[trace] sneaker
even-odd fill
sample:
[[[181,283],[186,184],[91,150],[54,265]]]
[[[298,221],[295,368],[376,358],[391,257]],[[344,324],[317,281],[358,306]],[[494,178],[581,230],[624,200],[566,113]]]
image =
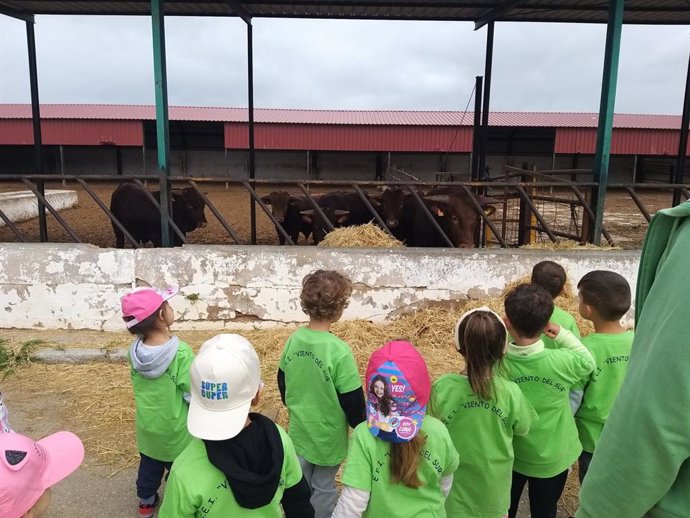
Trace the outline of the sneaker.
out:
[[[160,499],[158,493],[156,493],[155,498],[153,504],[145,504],[140,501],[138,511],[138,518],[149,518],[153,517],[156,508],[159,503]]]

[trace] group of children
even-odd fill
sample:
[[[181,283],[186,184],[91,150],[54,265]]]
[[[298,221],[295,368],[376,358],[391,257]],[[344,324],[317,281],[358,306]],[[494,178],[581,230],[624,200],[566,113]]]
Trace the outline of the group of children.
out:
[[[534,267],[531,283],[517,286],[505,296],[503,316],[483,307],[464,314],[454,327],[454,345],[464,360],[463,368],[432,381],[423,357],[408,339],[397,337],[372,353],[362,381],[350,346],[330,332],[347,307],[353,283],[339,272],[318,270],[304,278],[300,300],[310,324],[297,329],[286,341],[277,372],[278,389],[289,414],[289,433],[250,407],[259,403],[264,386],[258,356],[245,337],[221,334],[204,343],[197,355],[169,331],[175,317],[168,301],[176,292],[140,287],[122,298],[123,320],[135,339],[129,353],[136,408],[136,437],[141,459],[136,482],[139,518],[152,517],[159,504],[159,490],[165,475],[168,479],[158,516],[162,518],[248,516],[286,518],[431,517],[515,518],[524,485],[528,484],[532,518],[553,518],[571,466],[578,460],[581,481],[586,474],[600,434],[624,377],[634,334],[619,323],[631,304],[630,286],[622,276],[610,271],[591,271],[578,282],[580,316],[593,322],[595,332],[580,340],[575,318],[553,304],[567,282],[564,269],[547,260]],[[340,495],[335,478],[344,462]],[[21,518],[29,508],[9,514],[10,518]]]

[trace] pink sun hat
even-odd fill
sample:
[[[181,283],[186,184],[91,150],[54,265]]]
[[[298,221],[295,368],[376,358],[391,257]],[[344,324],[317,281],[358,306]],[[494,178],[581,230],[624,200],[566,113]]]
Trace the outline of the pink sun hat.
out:
[[[159,309],[163,303],[177,294],[179,290],[173,287],[169,287],[163,290],[150,287],[141,287],[133,290],[121,298],[122,319],[133,317],[129,320],[124,320],[128,329],[140,323]]]
[[[427,366],[422,356],[410,342],[399,340],[389,342],[379,349],[373,352],[369,360],[366,373],[367,411],[370,433],[383,440],[396,443],[411,441],[421,429],[431,391],[431,381]],[[377,396],[369,389],[377,382],[381,382],[384,395],[390,402],[386,405],[388,412],[383,414]]]
[[[63,431],[51,435],[35,442],[27,436],[12,432],[0,435],[0,515],[4,518],[19,518],[32,508],[47,489],[64,479],[78,468],[84,459],[84,448],[80,439],[72,433]]]

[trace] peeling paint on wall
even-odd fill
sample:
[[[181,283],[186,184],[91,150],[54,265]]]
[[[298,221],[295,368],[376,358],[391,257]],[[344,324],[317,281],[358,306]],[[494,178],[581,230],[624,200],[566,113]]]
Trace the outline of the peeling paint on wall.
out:
[[[565,267],[574,286],[585,273],[594,269],[610,269],[622,274],[635,287],[640,251],[614,251],[600,252],[584,250],[551,253],[541,250],[497,250],[487,251],[438,249],[364,250],[325,249],[313,247],[225,246],[187,246],[175,249],[114,250],[74,244],[4,244],[0,249],[0,328],[89,329],[115,331],[123,329],[119,306],[119,298],[134,286],[144,283],[161,287],[172,285],[180,287],[180,295],[173,300],[179,329],[209,329],[259,327],[306,321],[299,302],[302,277],[318,268],[339,270],[351,277],[354,284],[352,300],[344,315],[345,320],[358,318],[380,321],[429,305],[450,305],[469,299],[480,299],[499,294],[506,284],[528,273],[536,262],[546,259],[555,260]]]

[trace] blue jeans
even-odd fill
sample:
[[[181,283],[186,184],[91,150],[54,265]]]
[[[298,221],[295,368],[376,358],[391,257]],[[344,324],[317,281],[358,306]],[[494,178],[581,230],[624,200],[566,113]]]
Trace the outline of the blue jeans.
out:
[[[173,462],[165,462],[156,460],[140,452],[140,462],[138,471],[138,475],[136,483],[137,491],[137,496],[141,499],[145,500],[154,496],[162,484],[163,475],[169,472]]]

